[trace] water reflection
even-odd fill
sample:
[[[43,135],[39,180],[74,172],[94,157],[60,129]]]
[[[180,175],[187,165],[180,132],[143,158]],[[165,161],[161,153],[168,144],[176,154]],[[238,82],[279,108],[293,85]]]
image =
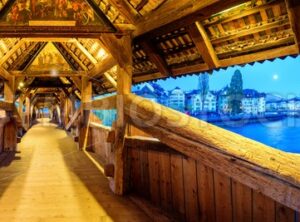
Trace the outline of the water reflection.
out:
[[[253,123],[244,125],[239,127],[229,126],[220,126],[223,128],[239,134],[241,135],[260,142],[278,149],[288,152],[296,153],[300,153],[300,118],[290,118],[290,117],[279,121],[259,123]]]

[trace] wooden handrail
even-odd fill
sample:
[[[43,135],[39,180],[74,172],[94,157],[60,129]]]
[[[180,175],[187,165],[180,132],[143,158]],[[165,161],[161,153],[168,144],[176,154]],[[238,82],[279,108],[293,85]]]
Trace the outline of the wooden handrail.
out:
[[[98,123],[92,122],[90,122],[89,127],[103,129],[101,130],[111,131],[112,129],[112,128]]]
[[[260,143],[212,125],[198,119],[189,116],[133,94],[130,94],[125,97],[125,114],[129,121],[135,126],[152,135],[172,148],[196,160],[200,160],[204,164],[231,177],[237,181],[254,189],[295,210],[300,211],[300,156],[287,153],[267,146]]]
[[[94,100],[88,103],[84,103],[85,110],[107,110],[116,109],[117,97],[116,95],[111,95],[113,96],[109,96]]]
[[[100,99],[94,100],[92,102],[92,109],[97,110],[105,110],[116,109],[116,104],[117,96],[115,95],[111,96],[108,96]]]
[[[0,101],[0,109],[2,110],[9,111],[13,111],[14,105],[13,103],[3,102],[5,101]]]

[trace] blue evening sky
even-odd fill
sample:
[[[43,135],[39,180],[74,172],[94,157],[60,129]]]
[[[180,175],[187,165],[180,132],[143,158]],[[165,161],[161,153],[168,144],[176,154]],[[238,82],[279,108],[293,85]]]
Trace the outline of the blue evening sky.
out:
[[[239,66],[230,67],[225,70],[214,71],[210,76],[210,90],[218,90],[229,84],[233,74],[236,69],[240,69],[243,79],[244,87],[258,90],[256,91],[277,94],[286,97],[300,96],[300,56],[296,57],[297,58],[288,57],[283,60],[277,59],[272,62],[267,60],[263,63],[256,63],[253,65],[247,65],[243,67]],[[164,89],[171,90],[178,86],[185,90],[197,89],[198,74],[192,76],[185,76],[177,79],[171,78],[157,81]]]

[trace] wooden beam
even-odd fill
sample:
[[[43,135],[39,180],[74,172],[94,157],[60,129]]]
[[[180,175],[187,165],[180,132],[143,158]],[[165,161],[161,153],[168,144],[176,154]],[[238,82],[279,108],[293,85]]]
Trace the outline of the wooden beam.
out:
[[[141,11],[146,4],[148,4],[149,0],[141,0],[139,4],[136,6],[136,10],[139,11]]]
[[[214,25],[220,23],[225,23],[230,22],[234,20],[240,19],[247,16],[253,15],[256,13],[260,12],[261,10],[265,10],[271,8],[276,5],[280,7],[281,1],[263,1],[262,4],[254,6],[250,3],[248,2],[245,3],[249,5],[247,7],[243,6],[241,10],[237,11],[237,10],[233,12],[234,13],[224,17],[223,16],[217,17],[216,17],[213,19],[205,22],[204,26],[209,26]]]
[[[177,76],[179,75],[197,73],[207,71],[209,70],[209,68],[207,64],[203,63],[199,63],[199,64],[192,65],[180,67],[178,68],[172,68],[171,70],[173,74],[173,76]],[[147,81],[155,79],[167,78],[164,76],[163,76],[159,73],[150,73],[152,74],[139,75],[135,75],[134,74],[133,79],[135,83]]]
[[[298,48],[295,44],[290,46],[286,46],[274,49],[264,51],[250,54],[246,55],[238,56],[237,57],[220,60],[220,66],[222,67],[226,67],[234,65],[245,64],[254,62],[267,60],[285,56],[294,55],[298,54]]]
[[[135,36],[138,36],[147,32],[165,25],[174,21],[180,19],[185,16],[192,14],[206,7],[215,3],[220,2],[217,0],[203,1],[177,0],[169,0],[164,3],[160,8],[153,12],[148,15],[144,16],[143,21],[137,24],[137,29],[134,33]]]
[[[123,195],[126,191],[128,189],[127,184],[128,175],[126,171],[126,152],[124,148],[124,142],[126,134],[127,134],[126,129],[126,122],[124,110],[125,108],[124,98],[131,92],[131,77],[128,73],[128,71],[118,66],[117,75],[118,80],[117,95],[117,101],[116,105],[117,109],[116,132],[116,138],[114,146],[115,161],[114,187],[114,192],[119,195]]]
[[[267,146],[239,135],[212,125],[208,123],[163,106],[130,93],[125,99],[125,113],[129,121],[137,127],[150,134],[165,144],[183,154],[230,177],[234,180],[243,184],[258,192],[263,194],[286,206],[300,212],[300,174],[299,170],[300,162],[299,156],[290,154]]]
[[[40,84],[33,84],[29,86],[26,87],[28,88],[32,88],[30,89],[37,88],[54,88],[52,87],[59,88],[67,88],[72,87],[72,84],[62,84],[64,83],[54,84],[49,85],[46,83],[42,83]]]
[[[0,60],[0,66],[5,63],[7,59],[13,55],[16,51],[17,50],[24,44],[24,40],[22,39],[21,39],[5,54]]]
[[[135,37],[142,35],[151,31],[158,28],[160,32],[166,33],[171,30],[173,30],[193,23],[200,18],[201,20],[207,18],[212,15],[221,11],[245,2],[241,0],[228,0],[224,1],[218,0],[200,1],[180,0],[182,1],[174,0],[169,0],[156,10],[152,13],[143,17],[143,20],[136,25],[137,27],[133,34]]]
[[[298,1],[292,0],[285,0],[287,8],[290,21],[291,27],[294,33],[295,43],[297,45],[298,49],[298,53],[300,53],[300,26],[299,22],[300,14],[300,5]]]
[[[244,64],[271,59],[277,58],[279,57],[298,54],[298,51],[297,46],[293,45],[291,46],[285,46],[278,48],[250,54],[235,57],[221,60],[219,60],[219,66],[222,67],[228,67],[228,66]],[[211,70],[210,69],[207,64],[195,64],[197,65],[193,65],[176,68],[172,69],[172,72],[174,76],[193,73],[197,73],[207,71]],[[135,83],[147,81],[155,79],[157,79],[166,78],[159,73],[152,73],[150,74],[141,75],[135,76],[134,74],[133,78]]]
[[[31,103],[29,98],[27,96],[25,99],[25,114],[24,125],[26,126],[22,126],[27,130],[30,127],[31,123],[31,110],[30,106],[31,108]]]
[[[66,125],[65,129],[68,131],[70,128],[75,122],[79,116],[80,114],[82,109],[81,108],[80,106],[75,112],[74,114],[67,125]]]
[[[67,42],[74,42],[77,40],[74,38],[69,38],[57,37],[59,38],[46,37],[40,38],[42,37],[32,37],[30,38],[23,38],[22,40],[26,41],[27,42],[62,42],[66,43]]]
[[[95,65],[95,63],[96,65],[98,61],[94,58],[84,46],[76,39],[74,43],[75,43],[76,47],[80,49],[80,50],[91,62],[91,63]]]
[[[90,72],[88,75],[91,78],[97,78],[110,69],[116,65],[117,65],[117,62],[115,60],[111,55],[107,55],[104,59],[97,64],[95,66]]]
[[[109,82],[116,90],[117,87],[117,83],[113,77],[107,72],[105,72],[104,75],[105,77]]]
[[[70,78],[71,80],[79,91],[81,92],[82,86],[82,82],[80,78],[81,77],[72,77]]]
[[[229,34],[224,33],[224,35],[222,35],[219,37],[212,39],[211,38],[211,43],[214,44],[218,44],[222,42],[228,41],[232,39],[235,39],[252,34],[258,33],[263,31],[268,30],[275,28],[279,28],[285,26],[289,24],[289,19],[282,16],[282,19],[278,19],[274,21],[270,22],[255,26],[251,28],[246,28],[242,30],[238,30],[234,32],[229,32]]]
[[[23,51],[22,49],[22,54],[18,56],[14,63],[10,64],[9,68],[7,69],[12,70],[18,70],[18,68],[22,67],[23,64],[27,62],[28,62],[26,66],[24,66],[24,70],[26,70],[28,66],[32,64],[36,57],[39,53],[42,48],[43,50],[43,46],[40,47],[40,50],[35,50],[36,47],[38,43],[32,43]],[[35,53],[33,55],[32,53],[33,49]]]
[[[11,111],[13,110],[13,104],[8,102],[0,101],[0,110]]]
[[[143,40],[138,43],[142,46],[142,47],[144,51],[148,57],[151,62],[155,64],[159,72],[164,76],[168,76],[172,75],[172,73],[168,66],[167,62],[164,59],[159,53],[157,49],[156,50],[156,46],[149,41],[145,40]]]
[[[132,52],[131,43],[132,40],[130,36],[131,35],[125,35],[118,39],[117,37],[111,34],[109,34],[103,33],[100,38],[112,56],[120,67],[125,69],[129,73],[131,73],[132,65],[132,57],[128,55],[129,51],[131,56]]]
[[[201,55],[203,59],[210,69],[216,68],[220,66],[219,61],[219,60],[207,34],[204,28],[200,22],[196,22],[195,24],[189,26],[188,30],[191,37],[197,49]]]
[[[82,108],[85,109],[87,108],[88,109],[91,103],[92,99],[92,83],[88,77],[82,77],[82,91],[81,89],[82,97]]]
[[[36,71],[32,72],[14,71],[12,71],[11,74],[17,77],[81,77],[82,75],[86,75],[86,72],[84,71],[62,71],[57,73],[45,72]]]
[[[128,1],[124,0],[110,0],[110,2],[126,19],[130,22],[128,23],[136,24],[141,18],[140,14],[136,12],[136,10],[130,5]]]
[[[118,29],[120,34],[126,34],[124,35],[130,34],[134,31],[136,30],[136,26],[135,26],[132,24],[114,24],[114,26]]]
[[[128,177],[126,169],[126,152],[124,148],[124,141],[126,134],[126,121],[124,113],[124,96],[131,92],[132,74],[132,41],[131,36],[127,35],[122,37],[118,39],[113,35],[106,34],[102,34],[101,39],[110,53],[118,63],[117,70],[117,103],[116,105],[117,109],[116,132],[116,138],[114,146],[114,155],[115,172],[111,187],[114,192],[119,195],[123,195],[126,191],[127,187]]]
[[[14,103],[15,91],[15,78],[14,76],[10,76],[7,81],[4,82],[4,101],[10,103]]]
[[[4,80],[8,80],[12,77],[11,73],[10,73],[1,66],[0,67],[0,78],[2,78]]]
[[[85,151],[88,145],[89,131],[89,126],[90,112],[92,97],[92,83],[89,78],[84,76],[83,78],[82,76],[82,81],[81,100],[81,116],[80,127],[79,132],[80,130],[79,137],[79,148]]]
[[[116,109],[116,102],[117,98],[114,94],[114,96],[110,96],[95,100],[92,101],[92,107],[90,107],[94,110],[105,110]]]
[[[65,47],[64,43],[61,43],[61,45],[68,54],[71,55],[71,56],[80,66],[84,71],[88,71],[88,69],[76,55],[66,46]]]

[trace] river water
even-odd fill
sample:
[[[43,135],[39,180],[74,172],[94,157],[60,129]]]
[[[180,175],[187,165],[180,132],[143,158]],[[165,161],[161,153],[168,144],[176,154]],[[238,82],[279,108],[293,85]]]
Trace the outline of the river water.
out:
[[[288,117],[279,121],[275,121],[260,123],[250,123],[238,126],[219,126],[221,127],[249,138],[265,144],[272,147],[288,152],[295,153],[300,153],[300,118],[292,118]]]

